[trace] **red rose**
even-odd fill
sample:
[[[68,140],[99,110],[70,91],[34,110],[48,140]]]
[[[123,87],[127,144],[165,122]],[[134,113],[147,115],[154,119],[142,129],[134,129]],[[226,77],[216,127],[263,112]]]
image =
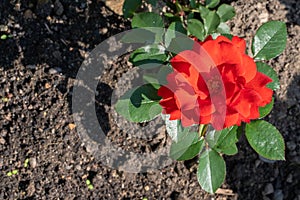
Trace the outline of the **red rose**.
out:
[[[214,40],[210,37],[203,42],[195,42],[193,50],[186,50],[179,53],[170,61],[173,68],[175,71],[167,76],[168,84],[159,88],[158,95],[162,97],[160,104],[163,108],[163,114],[170,114],[170,120],[181,120],[182,126],[190,126],[194,124],[211,124],[217,130],[235,125],[239,125],[243,122],[250,122],[251,119],[255,119],[259,117],[259,108],[271,102],[273,91],[265,86],[272,81],[269,77],[257,71],[256,65],[253,59],[245,54],[246,44],[244,40],[235,36],[230,40],[223,36],[219,36]]]

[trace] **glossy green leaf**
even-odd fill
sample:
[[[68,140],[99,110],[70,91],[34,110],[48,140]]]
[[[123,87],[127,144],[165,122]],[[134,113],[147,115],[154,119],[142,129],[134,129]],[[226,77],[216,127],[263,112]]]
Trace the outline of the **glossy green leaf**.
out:
[[[155,27],[164,28],[164,23],[162,18],[158,14],[150,12],[142,12],[144,13],[139,13],[135,15],[134,16],[132,19],[132,28],[136,28],[151,27]]]
[[[201,5],[200,4],[198,9],[202,18],[205,18],[206,14],[207,16],[210,11],[209,9],[204,6]]]
[[[184,37],[177,37],[172,39],[170,44],[166,50],[171,53],[176,54],[185,50],[192,50],[195,43],[192,39],[188,38],[186,36]]]
[[[206,0],[205,3],[207,8],[215,8],[220,2],[220,0]]]
[[[159,66],[164,63],[167,59],[167,55],[165,54],[165,50],[163,46],[159,45],[147,45],[147,46],[140,48],[137,49],[133,52],[132,53],[129,59],[129,61],[133,63],[133,65],[138,66],[144,69],[150,69],[155,68]]]
[[[234,155],[238,153],[238,149],[236,145],[235,144],[231,146],[224,146],[219,148],[221,149],[217,149],[219,153],[220,152],[223,153],[227,155]]]
[[[246,125],[246,137],[251,147],[261,156],[270,160],[285,160],[285,149],[284,140],[282,136],[278,130],[271,124],[265,121],[261,120],[256,120],[258,121],[253,121],[250,123]]]
[[[172,14],[173,13],[164,13],[163,12],[164,16],[168,22],[177,22],[175,21],[180,22],[181,22],[180,16]]]
[[[203,41],[205,36],[205,32],[204,27],[201,21],[200,21],[196,19],[192,19],[188,20],[187,24],[187,28],[191,35],[196,36],[199,40]]]
[[[218,15],[217,15],[215,11],[211,11],[203,18],[204,22],[204,28],[206,32],[206,35],[208,35],[214,32],[215,32],[218,27],[220,23],[220,19]]]
[[[284,22],[276,21],[271,21],[262,25],[258,30],[255,36],[254,37],[252,44],[252,52],[256,60],[268,60],[273,58],[277,56],[283,52],[286,46],[287,37],[287,33],[286,26]]]
[[[220,131],[212,130],[208,131],[206,135],[206,140],[208,143],[210,147],[219,152],[222,153],[229,155],[233,155],[237,153],[239,151],[238,150],[236,146],[236,142],[238,141],[237,132],[237,128],[239,127],[234,126],[233,127],[227,128]]]
[[[156,74],[152,74],[148,73],[144,75],[143,76],[143,80],[147,83],[154,84],[152,83],[159,84],[159,81],[157,79],[157,75]]]
[[[169,46],[172,40],[172,39],[184,34],[185,36],[187,31],[186,30],[183,26],[181,22],[172,22],[168,28],[165,34],[165,45],[168,46]]]
[[[280,84],[277,74],[268,64],[261,62],[256,62],[257,68],[258,71],[270,77],[273,81],[267,85],[267,87],[273,90],[276,90],[280,88]]]
[[[121,42],[125,43],[140,44],[154,44],[156,40],[156,33],[149,30],[144,29],[140,28],[138,29],[134,29],[127,31],[121,39]]]
[[[272,98],[272,101],[268,104],[266,106],[262,107],[259,108],[260,118],[262,118],[266,116],[272,111],[274,103],[274,98]]]
[[[234,35],[230,34],[222,33],[221,35],[226,37],[231,40],[232,40],[233,36]]]
[[[189,0],[190,2],[191,9],[192,8],[196,8],[197,5],[196,0]]]
[[[210,193],[214,193],[221,185],[225,179],[226,171],[225,161],[223,159],[215,150],[211,149],[207,149],[200,157],[199,162],[197,174],[197,178],[202,188],[206,191]]]
[[[179,120],[169,120],[170,116],[169,114],[162,114],[162,118],[165,122],[166,128],[166,130],[169,136],[171,137],[172,141],[177,142],[178,140],[178,125],[180,124]]]
[[[159,70],[158,75],[157,73],[157,78],[161,86],[162,85],[167,85],[168,83],[167,78],[168,74],[172,73],[173,72],[173,68],[170,66],[162,65]]]
[[[217,29],[217,32],[223,34],[230,34],[230,30],[229,26],[225,23],[220,23]]]
[[[128,18],[132,17],[134,13],[137,9],[139,7],[142,5],[142,0],[125,0],[123,6],[123,14],[125,18]]]
[[[146,84],[144,85],[139,87],[128,91],[122,96],[116,104],[115,107],[116,111],[120,114],[126,119],[133,122],[144,122],[152,120],[160,114],[162,110],[161,106],[159,105],[159,101],[161,97],[157,95],[157,90],[160,86],[161,85],[153,84]]]
[[[219,15],[220,19],[221,22],[225,22],[231,19],[235,16],[235,11],[234,7],[227,4],[223,4],[218,8],[217,13]]]
[[[189,160],[193,158],[199,154],[199,153],[203,148],[205,143],[203,137],[200,141],[198,138],[198,133],[196,132],[190,132],[186,127],[183,132],[179,132],[178,135],[179,135],[179,139],[177,142],[173,142],[170,148],[170,156],[172,159],[180,161],[185,160]]]

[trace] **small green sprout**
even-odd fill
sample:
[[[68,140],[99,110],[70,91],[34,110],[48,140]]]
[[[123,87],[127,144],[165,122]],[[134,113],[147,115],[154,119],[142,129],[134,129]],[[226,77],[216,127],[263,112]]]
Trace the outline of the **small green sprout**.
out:
[[[0,38],[2,39],[0,40],[5,40],[9,37],[5,34],[4,34],[3,35],[2,34]]]
[[[88,178],[86,181],[87,186],[88,185],[92,184],[91,183],[91,182]]]
[[[24,167],[27,168],[28,167],[29,159],[30,158],[26,158],[24,162]]]
[[[88,189],[93,190],[94,188],[94,187],[89,179],[88,180],[87,178],[86,183],[88,187]]]
[[[88,185],[88,188],[91,190],[95,189],[94,188],[94,186],[92,185]]]
[[[15,170],[13,170],[7,173],[8,178],[9,177],[13,175],[15,175],[19,172],[18,171],[16,168]]]

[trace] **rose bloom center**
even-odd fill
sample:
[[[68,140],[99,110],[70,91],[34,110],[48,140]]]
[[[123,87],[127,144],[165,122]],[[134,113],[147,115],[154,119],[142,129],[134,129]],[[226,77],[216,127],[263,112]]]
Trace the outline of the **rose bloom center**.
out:
[[[220,92],[222,88],[222,84],[221,81],[216,78],[214,78],[207,80],[207,83],[206,83],[210,93],[218,93]]]

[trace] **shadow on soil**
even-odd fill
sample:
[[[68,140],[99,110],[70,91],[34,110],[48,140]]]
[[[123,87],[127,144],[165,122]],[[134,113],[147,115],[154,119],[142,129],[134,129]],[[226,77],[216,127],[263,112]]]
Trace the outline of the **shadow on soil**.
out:
[[[13,4],[8,0],[4,0],[0,5],[0,25],[5,24],[0,27],[0,35],[4,34],[10,36],[4,40],[0,40],[0,54],[6,56],[1,56],[0,61],[0,66],[6,68],[12,68],[15,60],[19,59],[24,66],[30,65],[32,69],[35,65],[46,64],[45,71],[54,68],[58,69],[68,77],[75,77],[78,70],[87,53],[93,49],[99,43],[110,36],[118,33],[125,29],[123,19],[109,10],[102,1],[92,1],[89,5],[87,1],[79,0],[81,1],[62,0],[60,4],[56,4],[50,0],[38,1],[25,1],[19,4]]]
[[[281,3],[285,5],[288,12],[286,16],[289,22],[289,23],[293,24],[300,25],[300,1],[298,0],[279,0]]]

